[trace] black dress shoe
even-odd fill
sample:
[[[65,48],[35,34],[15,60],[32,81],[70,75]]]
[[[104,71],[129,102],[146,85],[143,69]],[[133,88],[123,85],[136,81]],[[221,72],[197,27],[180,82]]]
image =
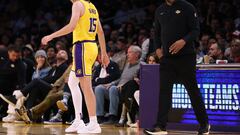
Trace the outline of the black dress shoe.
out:
[[[211,125],[207,124],[203,126],[200,126],[199,130],[198,131],[198,135],[208,135],[210,131],[210,126]]]
[[[144,129],[144,133],[148,135],[164,135],[168,134],[165,128],[155,127],[157,128],[148,129]]]
[[[113,115],[110,115],[108,121],[107,121],[101,124],[103,124],[110,125],[115,124],[119,121],[118,120],[117,116]]]
[[[97,120],[99,124],[101,124],[105,122],[106,121],[104,116],[97,116]]]
[[[114,125],[117,127],[124,127],[125,125],[125,123],[118,123]]]

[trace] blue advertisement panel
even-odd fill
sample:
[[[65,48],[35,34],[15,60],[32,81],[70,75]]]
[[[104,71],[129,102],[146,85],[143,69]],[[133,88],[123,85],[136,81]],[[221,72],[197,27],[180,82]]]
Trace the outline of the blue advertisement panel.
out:
[[[202,94],[205,104],[206,109],[209,116],[210,123],[215,124],[221,124],[240,125],[240,108],[239,104],[240,100],[240,70],[198,70],[197,73],[198,86]],[[178,111],[185,110],[180,121],[180,122],[185,123],[197,123],[194,113],[192,109],[190,100],[186,91],[182,84],[175,84],[173,88],[172,108],[175,109],[174,113]]]

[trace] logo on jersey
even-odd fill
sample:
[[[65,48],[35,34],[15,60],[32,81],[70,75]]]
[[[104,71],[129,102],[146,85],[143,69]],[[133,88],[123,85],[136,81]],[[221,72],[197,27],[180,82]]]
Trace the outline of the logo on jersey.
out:
[[[78,75],[82,74],[82,73],[81,69],[78,69],[77,72]]]

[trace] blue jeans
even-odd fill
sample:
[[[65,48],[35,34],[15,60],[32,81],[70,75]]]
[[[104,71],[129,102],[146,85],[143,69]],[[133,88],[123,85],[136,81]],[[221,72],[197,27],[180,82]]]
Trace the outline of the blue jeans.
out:
[[[95,93],[97,105],[96,103],[97,108],[96,111],[97,116],[103,116],[104,114],[104,100],[105,98],[109,100],[110,101],[109,110],[109,114],[112,115],[113,115],[117,116],[118,112],[119,96],[119,92],[116,86],[110,86],[110,88],[108,89],[102,85],[99,85],[95,87]]]

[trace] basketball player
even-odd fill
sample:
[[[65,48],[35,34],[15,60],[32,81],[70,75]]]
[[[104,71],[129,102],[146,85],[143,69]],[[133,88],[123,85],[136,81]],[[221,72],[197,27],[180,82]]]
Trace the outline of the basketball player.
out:
[[[94,63],[98,53],[98,48],[96,44],[95,38],[97,33],[100,45],[102,57],[102,66],[107,67],[109,63],[109,59],[106,52],[106,48],[104,35],[102,27],[99,18],[98,12],[94,5],[90,1],[84,0],[71,0],[72,4],[72,14],[70,22],[66,26],[59,30],[47,36],[43,37],[42,42],[43,45],[47,45],[47,43],[53,39],[73,32],[73,53],[72,51],[73,57],[73,65],[72,70],[70,74],[68,84],[71,90],[75,111],[75,119],[72,125],[65,130],[65,132],[90,133],[101,133],[101,129],[97,121],[96,112],[96,101],[95,96],[92,89],[91,79],[92,71],[92,67]],[[89,124],[86,127],[81,118],[82,108],[82,96],[80,90],[78,86],[79,81],[85,98],[90,120]]]

